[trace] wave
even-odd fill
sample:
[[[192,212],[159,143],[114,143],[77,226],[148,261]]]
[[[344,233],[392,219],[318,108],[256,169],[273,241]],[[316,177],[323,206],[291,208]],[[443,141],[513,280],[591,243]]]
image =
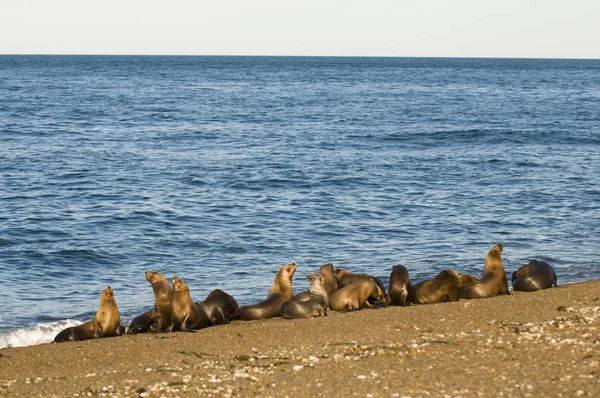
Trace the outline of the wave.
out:
[[[20,347],[51,343],[59,332],[66,328],[82,324],[81,321],[68,319],[50,323],[41,323],[36,325],[29,329],[19,329],[0,333],[0,348],[16,347]]]

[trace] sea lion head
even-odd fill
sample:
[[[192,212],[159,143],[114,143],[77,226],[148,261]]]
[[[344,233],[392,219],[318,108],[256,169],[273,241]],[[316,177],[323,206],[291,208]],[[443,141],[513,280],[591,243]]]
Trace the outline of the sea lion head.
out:
[[[528,264],[521,266],[517,271],[513,272],[512,277],[513,282],[516,279],[521,277],[525,277],[529,275],[534,267],[537,265],[538,261],[536,260],[531,260]]]
[[[312,274],[307,276],[308,281],[309,279],[310,285],[310,290],[313,291],[313,290],[326,292],[325,288],[326,280],[325,276],[321,274]]]
[[[452,278],[456,278],[460,279],[459,275],[455,270],[451,269],[448,269],[444,271]]]
[[[351,276],[351,273],[341,268],[337,268],[334,272],[336,279],[338,287],[345,286],[343,285],[349,281],[344,281],[344,278],[347,278]]]
[[[334,267],[332,263],[328,263],[320,267],[319,274],[322,274],[325,278],[325,285],[328,292],[330,294],[335,291],[338,287],[338,281],[336,276]]]
[[[277,276],[283,279],[291,282],[293,276],[297,268],[295,263],[290,263],[288,264],[287,264],[279,270],[278,275],[280,271],[282,273],[281,274]]]
[[[501,254],[503,250],[503,244],[496,244],[488,253],[486,259],[486,263],[484,267],[484,276],[488,272],[498,272],[503,269],[502,259]]]
[[[114,292],[111,286],[107,286],[102,292],[101,298],[104,299],[110,299],[114,298]]]
[[[146,272],[145,273],[145,277],[148,281],[151,284],[168,282],[164,276],[159,272],[153,271],[148,271]]]
[[[187,285],[183,280],[176,276],[175,275],[172,279],[173,291],[176,292],[189,292],[189,289]]]
[[[461,283],[461,287],[468,286],[476,283],[480,281],[479,280],[478,278],[468,274],[459,274],[460,281]]]
[[[388,301],[385,293],[377,283],[373,281],[374,288],[372,293],[371,293],[370,297],[381,303],[387,304]]]
[[[334,267],[332,263],[327,263],[320,267],[319,273],[325,274],[328,273],[335,275],[335,271]]]

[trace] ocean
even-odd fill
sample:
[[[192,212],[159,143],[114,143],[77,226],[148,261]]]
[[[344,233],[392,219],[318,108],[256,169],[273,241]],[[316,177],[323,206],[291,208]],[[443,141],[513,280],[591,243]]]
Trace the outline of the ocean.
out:
[[[508,275],[534,257],[554,266],[560,284],[600,278],[600,60],[274,57],[0,56],[0,63],[0,347],[46,343],[62,328],[93,318],[104,286],[112,285],[124,323],[153,305],[153,292],[143,273],[150,269],[185,279],[197,301],[217,287],[233,295],[242,306],[265,299],[277,269],[286,263],[296,262],[295,291],[307,290],[306,276],[327,262],[352,271],[370,273],[387,282],[393,264],[404,264],[415,282],[430,277],[447,268],[480,276],[488,250],[497,243],[504,243],[503,262]]]

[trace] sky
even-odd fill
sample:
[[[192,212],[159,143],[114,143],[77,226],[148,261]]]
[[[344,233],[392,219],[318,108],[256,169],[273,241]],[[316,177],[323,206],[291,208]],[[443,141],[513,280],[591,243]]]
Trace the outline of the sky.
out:
[[[386,56],[559,58],[600,58],[600,0],[383,0],[209,0],[0,0],[0,54],[133,54],[156,55],[287,55],[310,56]]]

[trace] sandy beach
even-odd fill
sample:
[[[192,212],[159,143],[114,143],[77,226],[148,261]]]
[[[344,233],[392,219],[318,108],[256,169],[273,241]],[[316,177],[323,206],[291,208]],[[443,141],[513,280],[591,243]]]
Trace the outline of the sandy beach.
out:
[[[148,334],[0,350],[0,396],[14,397],[53,396],[257,396],[289,397],[329,396],[398,397],[545,396],[566,397],[600,396],[600,280],[566,285],[533,293],[516,292],[509,296],[423,306],[391,307],[344,313],[329,312],[327,317],[301,320],[274,319],[263,321],[235,322],[190,333]]]

